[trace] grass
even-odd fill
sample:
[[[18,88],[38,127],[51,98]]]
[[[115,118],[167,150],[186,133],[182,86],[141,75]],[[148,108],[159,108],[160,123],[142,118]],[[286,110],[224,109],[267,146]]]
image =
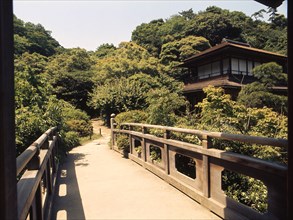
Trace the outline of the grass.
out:
[[[90,139],[90,136],[84,137],[82,137],[79,139],[80,145],[84,145],[92,141],[100,138],[102,136],[99,134],[93,134]]]

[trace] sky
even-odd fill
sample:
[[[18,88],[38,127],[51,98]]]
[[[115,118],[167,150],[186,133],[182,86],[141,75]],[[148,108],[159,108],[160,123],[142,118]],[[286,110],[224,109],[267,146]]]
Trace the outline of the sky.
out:
[[[121,42],[131,40],[131,34],[134,29],[142,23],[147,23],[152,20],[161,18],[166,19],[179,12],[192,8],[194,12],[203,11],[209,6],[214,5],[232,11],[241,11],[250,16],[255,12],[268,7],[252,0],[216,0],[212,1],[202,0],[190,0],[186,1],[166,0],[151,0],[147,1],[139,0],[130,0],[126,1],[118,0],[111,1],[91,0],[14,0],[14,14],[25,22],[40,23],[48,30],[52,32],[51,34],[63,47],[68,48],[80,47],[89,50],[96,50],[98,46],[104,43],[112,43],[117,46]],[[287,16],[287,0],[285,0],[282,5],[278,8],[278,12]]]

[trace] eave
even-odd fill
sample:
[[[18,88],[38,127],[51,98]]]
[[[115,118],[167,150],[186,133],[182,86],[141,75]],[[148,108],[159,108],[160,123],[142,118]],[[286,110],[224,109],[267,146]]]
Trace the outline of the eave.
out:
[[[279,7],[283,2],[285,0],[254,0],[260,3],[270,7],[275,8]]]

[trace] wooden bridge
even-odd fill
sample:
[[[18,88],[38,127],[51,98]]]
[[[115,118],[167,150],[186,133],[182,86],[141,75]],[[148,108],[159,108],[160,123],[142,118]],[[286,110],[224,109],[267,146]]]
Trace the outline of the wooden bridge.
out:
[[[120,125],[120,129],[114,127],[113,118],[110,132],[104,133],[102,138],[86,145],[73,149],[59,170],[56,182],[56,177],[58,164],[56,162],[57,134],[54,128],[50,129],[44,134],[22,154],[17,159],[17,171],[18,175],[26,167],[28,168],[18,183],[18,211],[19,219],[94,219],[238,219],[285,219],[286,211],[286,183],[287,167],[257,159],[233,153],[214,149],[211,142],[212,138],[283,147],[287,146],[287,140],[237,135],[143,124],[128,123]],[[266,213],[262,214],[226,196],[221,187],[222,183],[222,173],[224,169],[243,174],[265,182],[268,190],[268,209]],[[127,134],[130,146],[130,151],[127,155],[129,159],[123,159],[117,147],[117,137],[122,134]],[[184,134],[198,138],[198,144],[188,143],[184,138]],[[191,172],[187,173],[180,168],[180,163],[191,166]],[[155,149],[159,153],[155,161],[151,152]],[[112,151],[108,146],[111,133]],[[177,140],[179,135],[182,140]]]

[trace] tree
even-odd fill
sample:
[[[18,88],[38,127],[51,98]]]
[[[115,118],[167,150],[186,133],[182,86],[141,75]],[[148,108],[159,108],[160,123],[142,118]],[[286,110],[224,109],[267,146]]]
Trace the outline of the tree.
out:
[[[176,122],[176,114],[175,114],[180,108],[185,106],[185,99],[179,94],[170,92],[168,89],[164,88],[157,88],[159,89],[150,90],[147,99],[148,107],[146,111],[148,115],[147,122],[151,124],[170,126],[174,126]]]
[[[211,45],[213,46],[220,43],[223,38],[227,38],[237,40],[241,40],[241,28],[234,25],[229,15],[229,12],[216,7],[210,7],[204,12],[199,13],[189,24],[186,35],[193,35],[202,36],[206,38],[210,41]]]
[[[190,9],[185,11],[179,12],[179,16],[180,15],[186,19],[186,20],[190,20],[197,14],[194,13],[192,8],[190,8]]]
[[[40,23],[36,25],[32,23],[28,22],[26,23],[14,16],[14,30],[15,38],[14,36],[15,42],[15,53],[16,55],[20,55],[25,52],[33,53],[35,52],[45,56],[50,56],[56,53],[57,50],[60,46],[58,42],[51,36],[51,32],[46,30],[45,29]]]
[[[162,44],[160,34],[159,32],[160,28],[164,23],[163,19],[152,20],[149,24],[143,23],[136,27],[136,28],[132,33],[131,40],[136,43],[146,48],[150,54],[151,54],[156,57],[158,57],[160,53],[160,49]]]
[[[254,82],[243,87],[242,88],[238,96],[238,102],[248,107],[255,107],[260,108],[266,106],[272,108],[276,111],[282,113],[287,113],[287,97],[279,95],[273,93],[273,87],[279,85],[286,85],[286,74],[282,73],[282,67],[273,62],[263,64],[254,68],[253,70],[253,74],[260,82]]]
[[[202,37],[190,36],[186,37],[181,39],[182,40],[177,40],[167,43],[162,46],[162,50],[160,56],[160,62],[166,66],[166,72],[168,72],[170,76],[171,76],[179,80],[182,80],[186,77],[184,77],[187,73],[185,69],[181,69],[175,66],[180,65],[183,60],[184,60],[196,54],[209,48],[210,48],[210,44],[209,44],[208,40]]]
[[[54,56],[50,60],[46,69],[46,72],[48,76],[48,80],[52,86],[52,92],[56,95],[58,99],[62,99],[69,102],[76,107],[87,112],[87,113],[92,114],[92,110],[87,106],[87,102],[89,98],[89,93],[92,92],[93,86],[94,84],[92,79],[93,75],[93,71],[91,69],[94,63],[93,59],[91,57],[85,49],[75,48]]]
[[[98,85],[102,85],[108,81],[114,78],[129,77],[135,74],[142,73],[147,74],[153,76],[157,76],[161,68],[162,68],[157,59],[151,56],[146,49],[132,42],[122,42],[119,46],[117,50],[110,56],[105,57],[102,59],[98,59],[94,68],[94,70],[96,73],[94,77],[93,76],[94,82]]]
[[[110,56],[117,48],[112,44],[110,44],[106,43],[108,44],[103,44],[98,47],[94,54],[95,54],[95,56],[99,58],[103,58],[107,56]]]

